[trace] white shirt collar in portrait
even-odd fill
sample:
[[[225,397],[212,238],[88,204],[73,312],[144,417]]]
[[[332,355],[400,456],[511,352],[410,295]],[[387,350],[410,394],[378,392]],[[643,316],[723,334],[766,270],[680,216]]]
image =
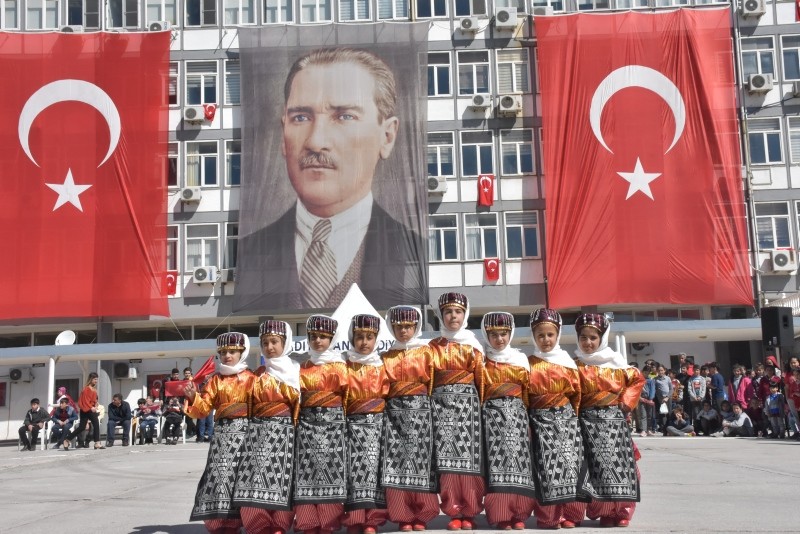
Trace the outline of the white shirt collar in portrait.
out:
[[[331,233],[328,239],[328,244],[336,258],[337,283],[341,281],[348,270],[359,249],[366,234],[371,218],[373,206],[373,196],[371,191],[361,200],[347,210],[330,218],[331,226]],[[295,255],[298,275],[300,275],[304,258],[312,239],[313,229],[316,224],[321,218],[311,214],[298,200],[296,209]]]

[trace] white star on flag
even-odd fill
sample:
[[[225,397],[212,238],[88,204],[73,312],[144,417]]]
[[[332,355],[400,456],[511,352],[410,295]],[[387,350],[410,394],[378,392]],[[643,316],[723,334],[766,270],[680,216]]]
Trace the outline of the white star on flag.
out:
[[[54,206],[53,211],[55,211],[66,203],[71,203],[82,212],[83,211],[79,196],[93,185],[75,185],[71,170],[69,168],[63,184],[44,184],[59,194]]]
[[[624,179],[630,183],[629,188],[627,193],[626,200],[630,198],[634,194],[640,191],[653,200],[654,200],[649,184],[663,173],[645,173],[639,158],[638,158],[633,172],[617,172]]]

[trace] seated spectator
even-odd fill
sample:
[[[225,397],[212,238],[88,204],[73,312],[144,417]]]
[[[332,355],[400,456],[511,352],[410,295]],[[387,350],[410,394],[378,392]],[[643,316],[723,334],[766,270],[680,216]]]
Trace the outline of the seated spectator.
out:
[[[122,394],[113,394],[112,401],[108,406],[107,441],[105,446],[110,447],[114,445],[114,434],[116,426],[121,426],[123,430],[122,446],[129,446],[129,439],[132,416],[130,405],[122,399]]]
[[[45,422],[50,418],[46,410],[40,406],[40,402],[38,398],[32,398],[30,404],[31,408],[26,414],[24,418],[23,424],[19,429],[19,437],[23,446],[23,450],[34,451],[37,443],[39,432],[44,426]],[[27,433],[30,431],[31,437],[29,441]]]
[[[781,381],[779,377],[775,376],[770,379],[770,393],[767,398],[765,409],[769,422],[771,430],[770,438],[777,438],[781,439],[785,438],[785,400],[784,396],[780,391]]]
[[[711,434],[715,437],[753,437],[753,429],[751,420],[743,410],[739,403],[734,403],[732,408],[733,414],[731,418],[722,421],[722,431]]]
[[[679,436],[683,437],[695,435],[694,428],[686,418],[685,416],[683,407],[679,405],[673,408],[667,419],[666,435],[673,436]]]
[[[731,403],[726,400],[720,401],[720,406],[719,411],[721,419],[724,420],[733,418],[733,411]]]
[[[696,424],[698,427],[698,431],[703,433],[704,436],[709,436],[713,433],[718,431],[720,427],[720,418],[719,414],[712,406],[710,401],[707,400],[702,403],[702,408],[698,413],[696,420]]]
[[[134,416],[138,418],[139,432],[139,445],[148,444],[152,444],[157,431],[158,419],[161,414],[160,404],[154,403],[153,398],[149,396],[145,399],[139,399],[137,402],[137,408]]]
[[[78,420],[78,413],[73,407],[69,405],[69,401],[66,396],[60,398],[59,405],[55,408],[51,418],[52,422],[51,442],[56,443],[56,448],[63,446],[63,441],[69,433],[74,422]]]
[[[165,444],[169,445],[173,445],[177,444],[178,439],[181,435],[181,426],[184,414],[182,405],[177,397],[170,397],[169,404],[164,408],[165,424],[164,422],[163,434],[165,438]]]
[[[745,412],[751,420],[754,431],[754,436],[761,437],[766,437],[767,435],[766,424],[763,405],[758,397],[752,396],[745,411]]]

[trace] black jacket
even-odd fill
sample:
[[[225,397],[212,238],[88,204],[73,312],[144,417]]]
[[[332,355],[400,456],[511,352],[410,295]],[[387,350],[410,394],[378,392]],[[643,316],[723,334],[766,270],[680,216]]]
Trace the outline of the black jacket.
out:
[[[36,410],[30,409],[26,414],[23,424],[26,426],[29,425],[37,425],[40,423],[44,423],[50,419],[49,414],[41,406]]]
[[[108,417],[109,421],[130,421],[132,417],[131,409],[129,403],[123,400],[120,406],[113,405],[113,402],[108,405]]]

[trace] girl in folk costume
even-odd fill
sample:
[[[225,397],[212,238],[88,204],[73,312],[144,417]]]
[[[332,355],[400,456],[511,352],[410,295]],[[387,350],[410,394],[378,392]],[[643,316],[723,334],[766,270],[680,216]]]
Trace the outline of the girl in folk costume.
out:
[[[348,391],[346,407],[348,464],[346,514],[341,522],[348,527],[347,534],[375,534],[377,528],[386,522],[387,514],[384,491],[380,485],[379,470],[381,463],[385,400],[389,390],[389,384],[382,360],[375,349],[380,325],[380,318],[372,315],[362,314],[353,316],[348,334],[352,349],[347,351]]]
[[[331,350],[330,346],[338,325],[337,321],[330,317],[322,315],[311,315],[306,323],[309,348],[308,353],[309,359],[300,366],[301,408],[296,437],[297,464],[295,469],[294,498],[296,516],[294,529],[309,534],[326,534],[339,529],[347,494],[347,456],[345,414],[344,408],[347,395],[348,379],[346,362],[341,352]]]
[[[389,309],[386,315],[386,321],[391,327],[396,341],[383,356],[384,367],[390,384],[385,412],[385,451],[381,470],[382,484],[385,489],[389,520],[399,523],[401,532],[424,531],[427,523],[439,515],[439,504],[433,472],[433,446],[430,392],[432,385],[432,365],[436,353],[421,337],[422,317],[419,309],[409,306],[396,306]]]
[[[295,513],[291,507],[291,483],[294,471],[294,452],[295,428],[300,406],[300,365],[288,356],[292,351],[292,332],[289,323],[276,320],[267,320],[259,325],[259,335],[263,365],[257,372],[251,395],[251,417],[246,436],[245,454],[238,471],[233,501],[240,511],[245,530],[250,534],[286,534],[291,528]]]
[[[534,509],[538,527],[547,529],[574,528],[576,524],[563,517],[565,503],[575,502],[582,459],[582,439],[577,415],[581,397],[580,383],[577,366],[567,352],[560,347],[562,319],[559,313],[553,309],[541,308],[532,312],[530,325],[534,343],[534,354],[529,357],[530,375],[528,386],[529,419],[530,423],[536,492],[536,502]]]
[[[249,337],[242,333],[230,332],[217,337],[217,350],[220,361],[217,372],[212,376],[199,393],[191,380],[184,389],[187,403],[186,415],[195,418],[205,418],[215,409],[215,431],[210,447],[205,469],[199,483],[190,520],[203,520],[209,533],[230,534],[238,533],[242,523],[239,512],[233,503],[233,499],[239,463],[245,452],[245,438],[248,426],[250,396],[255,376],[247,367],[246,359],[250,348]]]
[[[529,364],[526,356],[510,346],[514,331],[514,317],[507,312],[491,312],[483,316],[481,327],[483,335],[487,342],[483,376],[484,396],[482,411],[483,434],[487,460],[487,493],[485,501],[487,521],[504,530],[522,530],[533,509],[534,488],[531,455],[529,444],[529,428],[527,412],[527,390],[529,378]]]
[[[640,500],[640,493],[630,429],[625,416],[634,409],[646,380],[637,369],[628,365],[624,357],[607,346],[611,326],[602,314],[587,313],[579,315],[575,325],[578,336],[578,349],[576,353],[581,385],[580,421],[587,469],[578,489],[593,499],[586,508],[586,515],[591,518],[600,517],[600,523],[602,527],[628,526],[634,508],[632,504]],[[574,521],[582,520],[575,514],[568,518]]]
[[[435,470],[440,476],[441,511],[452,518],[448,525],[449,530],[472,530],[474,526],[474,517],[482,512],[485,484],[481,470],[482,452],[480,406],[483,395],[483,348],[472,332],[466,329],[469,310],[467,296],[454,292],[441,295],[438,302],[441,325],[441,336],[431,340],[430,345],[436,352],[434,360],[434,380],[432,398]]]

